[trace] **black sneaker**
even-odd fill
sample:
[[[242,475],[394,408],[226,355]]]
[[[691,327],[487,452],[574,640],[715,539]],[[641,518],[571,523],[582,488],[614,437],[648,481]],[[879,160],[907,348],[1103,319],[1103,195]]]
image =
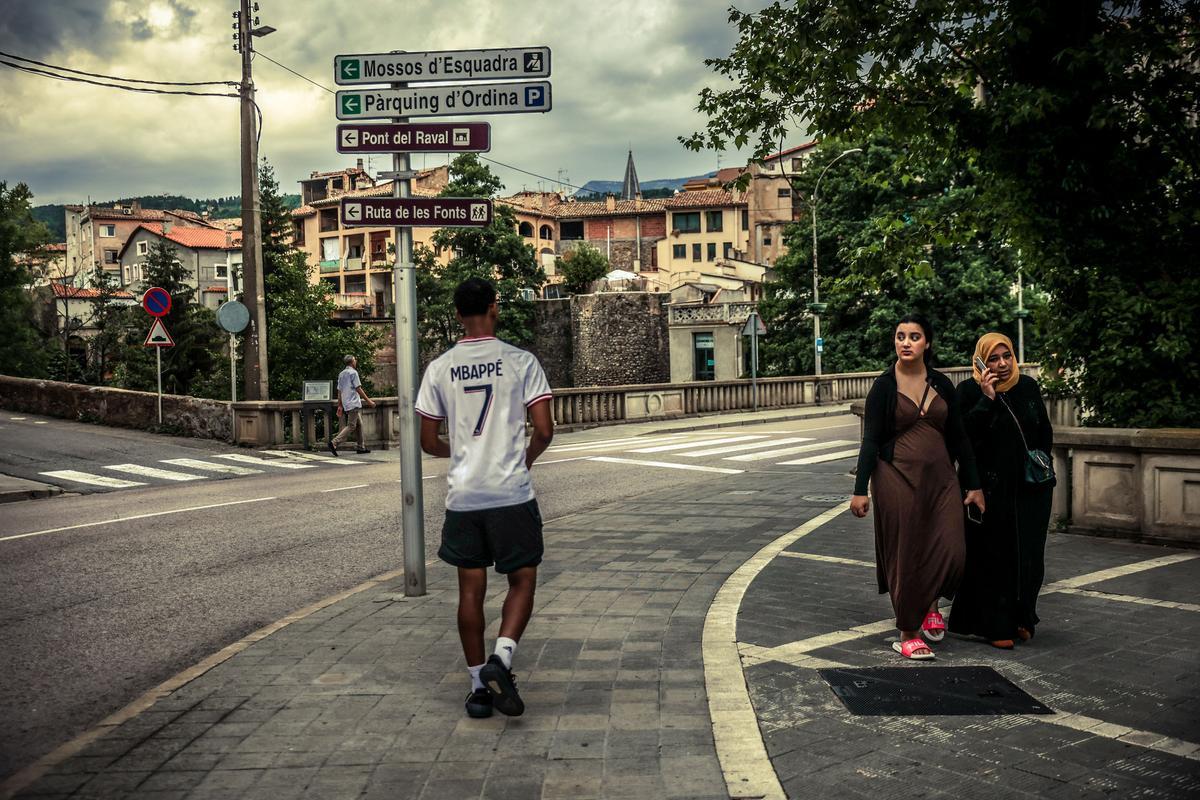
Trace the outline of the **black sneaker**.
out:
[[[508,716],[519,716],[523,714],[524,705],[518,693],[515,683],[515,677],[509,668],[504,666],[503,662],[498,655],[492,654],[480,672],[481,680],[491,692],[495,707],[502,713]]]
[[[329,452],[336,457],[338,456],[338,452],[336,447],[332,441],[329,441],[327,444]]]
[[[474,689],[467,697],[465,705],[468,716],[474,718],[485,718],[493,716],[493,700],[490,692],[486,688]]]
[[[368,448],[363,447],[365,448],[358,449],[357,448],[355,452],[359,454],[365,454],[373,452]]]

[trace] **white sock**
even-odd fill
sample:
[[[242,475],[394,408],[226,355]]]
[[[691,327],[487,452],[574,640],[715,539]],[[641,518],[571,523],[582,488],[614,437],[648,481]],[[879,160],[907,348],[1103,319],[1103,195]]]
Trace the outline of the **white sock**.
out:
[[[517,646],[517,642],[511,638],[503,637],[498,637],[495,648],[494,654],[500,657],[506,668],[511,669],[513,657]]]
[[[471,680],[472,686],[472,690],[483,689],[484,685],[480,677],[480,672],[484,665],[483,663],[477,666],[469,666],[468,670]]]

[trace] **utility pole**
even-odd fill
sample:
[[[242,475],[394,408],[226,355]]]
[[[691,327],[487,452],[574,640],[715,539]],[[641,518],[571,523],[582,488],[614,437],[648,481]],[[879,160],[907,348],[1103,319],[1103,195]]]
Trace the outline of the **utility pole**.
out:
[[[830,162],[819,175],[813,190],[811,198],[812,234],[813,290],[813,302],[808,306],[813,318],[814,364],[816,377],[822,376],[822,362],[823,340],[821,334],[820,317],[827,307],[819,301],[817,229],[817,207],[819,187],[821,181],[830,167],[840,159],[853,153],[862,153],[862,148],[852,148],[844,151]]]
[[[240,0],[240,12],[234,12],[236,30],[234,49],[241,53],[242,77],[239,90],[240,102],[242,242],[243,298],[250,314],[250,324],[244,337],[244,399],[254,401],[269,400],[267,352],[267,332],[264,283],[262,271],[262,242],[258,166],[258,126],[252,70],[253,38],[274,32],[270,26],[257,26],[258,19],[252,18],[252,11],[258,11],[258,4],[248,0]]]

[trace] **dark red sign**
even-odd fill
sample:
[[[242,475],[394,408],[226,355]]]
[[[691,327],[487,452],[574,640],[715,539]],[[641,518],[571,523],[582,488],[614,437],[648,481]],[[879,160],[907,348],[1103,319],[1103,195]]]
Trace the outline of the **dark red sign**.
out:
[[[142,304],[145,311],[152,316],[157,317],[162,317],[166,315],[170,312],[172,305],[171,295],[165,289],[158,287],[152,287],[145,292],[142,300]]]
[[[473,122],[469,123],[341,124],[337,126],[336,148],[339,153],[382,153],[405,152],[462,153],[469,152],[486,152],[490,150],[490,123]]]
[[[421,227],[486,227],[492,222],[493,216],[492,200],[483,198],[411,198],[380,197],[376,198],[342,198],[340,208],[342,226],[394,227],[398,226]]]

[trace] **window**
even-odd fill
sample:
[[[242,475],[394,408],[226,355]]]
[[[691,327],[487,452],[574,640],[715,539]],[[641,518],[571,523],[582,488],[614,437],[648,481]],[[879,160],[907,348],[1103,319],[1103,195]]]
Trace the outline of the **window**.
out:
[[[345,293],[350,294],[366,294],[366,275],[347,276],[345,280]]]
[[[227,279],[228,275],[228,265],[219,264],[215,266],[215,272],[216,278],[221,279]]]
[[[741,213],[741,228],[744,232],[749,229],[749,220],[748,209],[743,209]]]
[[[331,186],[333,190],[342,190],[344,183],[343,178],[337,177],[332,179]]]
[[[731,258],[733,251],[733,242],[723,242],[723,257],[727,258]]]
[[[116,237],[115,225],[110,224],[100,225],[100,233],[101,237]]]
[[[352,259],[361,259],[363,254],[363,245],[360,243],[349,244],[347,251],[347,258]]]
[[[333,289],[331,290],[335,293],[340,293],[341,282],[339,277],[333,276],[335,277],[324,277],[320,279]]]
[[[144,241],[141,241],[136,244],[136,255],[148,255],[148,242]]]
[[[321,261],[336,261],[340,259],[340,253],[339,240],[335,237],[332,237],[321,240]]]
[[[714,337],[712,333],[693,333],[694,366],[694,381],[710,381],[715,379],[715,350]]]
[[[687,213],[673,213],[672,220],[673,229],[683,233],[691,233],[700,232],[700,216],[699,212],[691,212]]]
[[[764,235],[762,240],[764,246],[770,246],[772,243],[772,238],[769,233]]]
[[[584,239],[584,224],[582,220],[576,220],[574,221],[565,221],[560,224],[560,240],[580,240]]]
[[[294,243],[298,246],[303,246],[305,242],[305,225],[303,220],[293,222],[293,233]]]
[[[714,261],[716,257],[717,249],[716,243],[711,242],[707,244],[707,261]]]
[[[128,285],[130,281],[130,267],[127,265],[123,267],[123,284]]]
[[[104,263],[109,264],[114,264],[118,263],[117,257],[118,251],[114,249],[106,249],[104,252]]]
[[[534,227],[531,222],[524,221],[526,222],[520,222],[518,226],[518,231],[521,236],[527,238],[533,238],[534,234]]]
[[[706,230],[709,232],[721,232],[723,229],[723,212],[719,210],[714,211],[709,211],[705,212],[706,218]]]
[[[788,198],[791,196],[791,192],[790,188],[780,188],[777,193],[778,198]]]
[[[692,259],[695,263],[701,261],[701,255],[702,251],[700,243],[694,243],[692,246]]]
[[[552,227],[548,225],[542,225],[539,234],[541,239],[546,240],[553,240],[554,236]]]
[[[674,244],[672,250],[672,257],[675,259],[686,259],[687,255],[687,246],[684,244]]]

